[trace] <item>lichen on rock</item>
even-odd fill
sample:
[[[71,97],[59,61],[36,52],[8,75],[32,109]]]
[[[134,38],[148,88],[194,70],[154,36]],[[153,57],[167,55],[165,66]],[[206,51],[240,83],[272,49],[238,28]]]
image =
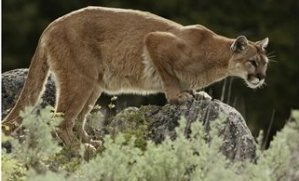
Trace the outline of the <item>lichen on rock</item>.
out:
[[[220,131],[224,141],[221,151],[230,159],[233,160],[255,159],[255,149],[256,151],[255,141],[242,116],[233,108],[217,100],[194,100],[181,105],[172,105],[168,104],[164,106],[143,106],[140,108],[129,108],[122,111],[110,120],[107,124],[110,130],[110,133],[114,134],[119,132],[123,132],[137,136],[141,136],[145,139],[154,141],[156,143],[161,143],[167,136],[174,140],[176,136],[175,128],[179,125],[179,121],[182,116],[187,120],[186,135],[187,137],[190,132],[190,126],[193,121],[201,121],[208,133],[211,122],[218,121],[220,117],[225,117],[223,129]]]

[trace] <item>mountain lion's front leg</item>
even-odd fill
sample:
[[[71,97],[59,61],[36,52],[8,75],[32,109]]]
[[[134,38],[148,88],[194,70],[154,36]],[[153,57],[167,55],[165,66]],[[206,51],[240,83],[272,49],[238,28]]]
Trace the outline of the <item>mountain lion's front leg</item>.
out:
[[[189,93],[181,90],[180,81],[175,72],[179,69],[177,61],[181,61],[179,64],[183,61],[187,61],[186,48],[185,42],[174,35],[170,33],[164,32],[155,32],[148,34],[145,38],[145,50],[149,57],[148,61],[152,61],[152,63],[159,75],[162,81],[164,91],[167,99],[169,103],[181,103],[189,100],[194,97]]]

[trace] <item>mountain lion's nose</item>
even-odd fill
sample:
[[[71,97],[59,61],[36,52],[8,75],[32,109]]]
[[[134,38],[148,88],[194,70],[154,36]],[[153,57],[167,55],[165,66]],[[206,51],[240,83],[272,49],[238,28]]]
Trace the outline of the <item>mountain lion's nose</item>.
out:
[[[261,80],[265,79],[266,75],[261,73],[258,73],[257,76],[258,79]]]

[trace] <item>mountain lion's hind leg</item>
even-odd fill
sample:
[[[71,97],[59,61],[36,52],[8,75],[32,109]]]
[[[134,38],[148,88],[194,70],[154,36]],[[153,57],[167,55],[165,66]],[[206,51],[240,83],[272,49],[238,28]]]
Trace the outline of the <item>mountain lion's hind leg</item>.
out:
[[[73,148],[79,147],[80,143],[73,131],[74,125],[75,125],[75,121],[79,114],[82,110],[87,101],[92,94],[93,82],[86,80],[82,77],[78,76],[65,76],[66,79],[62,79],[58,81],[59,85],[59,92],[56,111],[58,113],[63,113],[63,121],[61,122],[57,131],[58,135],[62,140],[66,146]]]
[[[100,141],[92,140],[85,130],[86,116],[87,118],[87,116],[93,108],[97,100],[100,96],[101,95],[101,91],[99,87],[95,87],[92,92],[88,100],[84,106],[78,117],[77,121],[75,125],[75,134],[77,134],[82,142],[84,143],[88,143],[92,145],[97,148],[98,147],[100,146]]]

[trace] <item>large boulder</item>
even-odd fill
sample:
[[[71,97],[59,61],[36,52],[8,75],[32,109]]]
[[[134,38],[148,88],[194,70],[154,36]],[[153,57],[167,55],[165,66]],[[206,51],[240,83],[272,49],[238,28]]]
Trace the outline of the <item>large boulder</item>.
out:
[[[146,140],[150,139],[157,143],[162,142],[165,137],[168,136],[174,140],[176,136],[175,129],[179,124],[181,116],[185,117],[187,121],[186,136],[190,133],[190,126],[193,121],[201,121],[207,131],[209,130],[211,121],[219,121],[220,116],[226,119],[223,123],[225,125],[221,128],[220,133],[224,140],[221,150],[229,159],[234,160],[255,159],[255,152],[256,148],[254,139],[243,118],[235,109],[217,100],[193,100],[180,105],[173,105],[167,104],[163,106],[152,106],[154,105],[142,106],[139,108],[130,107],[120,112],[115,116],[109,118],[105,117],[104,118],[102,126],[98,128],[93,127],[93,123],[88,123],[86,127],[89,133],[93,134],[94,137],[100,137],[106,134],[115,134],[121,131],[129,131],[130,132],[143,131],[147,134],[141,133],[139,134]],[[2,118],[6,115],[8,110],[13,106],[26,78],[27,73],[27,69],[19,69],[2,73]],[[43,103],[44,105],[48,104],[53,105],[55,101],[55,87],[53,79],[48,79],[46,90],[43,96]],[[144,126],[137,125],[140,124]]]
[[[192,122],[199,121],[203,124],[206,131],[208,132],[212,121],[221,121],[221,119],[226,119],[223,121],[224,126],[221,126],[220,135],[224,140],[221,150],[230,160],[242,160],[247,159],[254,160],[256,155],[255,152],[256,148],[255,141],[242,116],[233,108],[217,100],[193,100],[180,105],[172,105],[168,104],[164,106],[155,106],[151,105],[138,108],[129,108],[124,110],[106,122],[105,126],[108,130],[109,134],[114,134],[114,132],[129,132],[141,130],[146,131],[145,137],[157,143],[162,142],[167,135],[169,137],[174,140],[176,136],[175,128],[179,125],[179,121],[182,116],[187,120],[186,135],[187,137],[190,132],[190,126]],[[146,127],[140,126],[138,124],[146,125]],[[136,135],[140,135],[138,131]]]
[[[17,69],[13,70],[2,73],[2,103],[2,118],[3,118],[7,115],[9,111],[13,106],[16,102],[21,91],[27,76],[28,70],[29,69]],[[42,97],[42,106],[48,105],[52,105],[53,106],[55,102],[55,93],[56,95],[55,89],[55,85],[54,81],[52,77],[49,77],[49,78],[46,84],[46,89],[44,94]]]

